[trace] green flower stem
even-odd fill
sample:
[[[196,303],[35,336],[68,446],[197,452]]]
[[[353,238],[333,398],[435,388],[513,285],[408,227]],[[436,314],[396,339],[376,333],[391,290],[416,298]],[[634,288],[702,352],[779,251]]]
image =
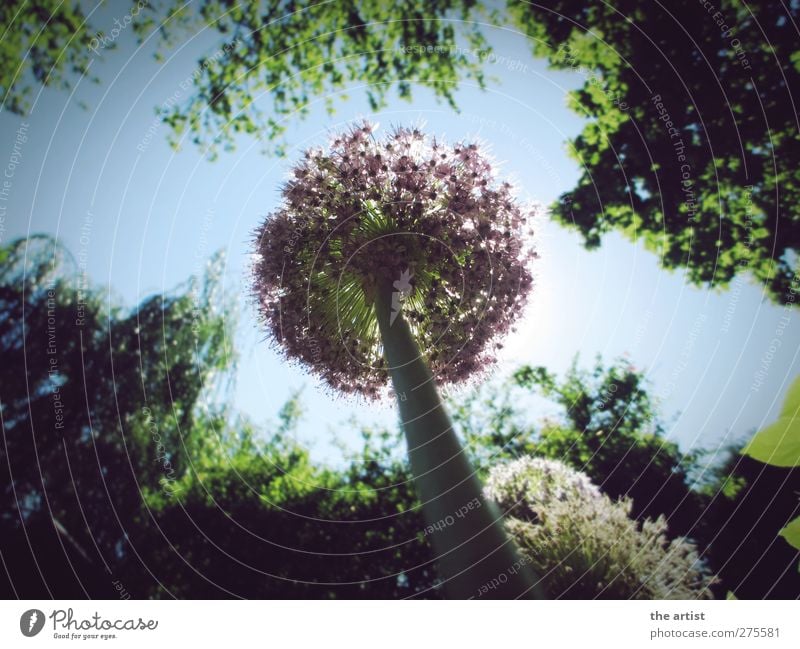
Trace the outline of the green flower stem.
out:
[[[519,553],[504,529],[499,509],[483,495],[482,486],[459,441],[433,381],[431,373],[406,322],[400,312],[391,323],[392,284],[387,280],[382,282],[375,293],[376,315],[408,445],[410,462],[418,496],[423,504],[423,513],[436,555],[447,596],[452,599],[483,598],[545,598],[535,576],[523,562]]]

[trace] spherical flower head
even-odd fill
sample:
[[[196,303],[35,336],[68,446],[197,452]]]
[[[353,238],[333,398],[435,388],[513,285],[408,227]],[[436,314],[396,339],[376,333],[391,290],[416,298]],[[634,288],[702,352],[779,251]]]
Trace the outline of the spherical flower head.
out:
[[[613,501],[599,490],[586,475],[558,461],[531,457],[524,457],[492,468],[484,490],[507,514],[506,527],[526,560],[542,578],[550,597],[587,599],[591,598],[692,599],[711,597],[710,586],[714,581],[690,540],[684,538],[668,539],[667,524],[663,517],[638,522],[631,517],[631,500]]]
[[[601,492],[586,475],[573,469],[560,461],[538,457],[524,456],[524,457],[493,467],[486,482],[485,489],[486,495],[506,510],[516,515],[535,519],[541,510],[548,507],[552,501],[567,501],[581,505],[585,505],[602,497]]]
[[[445,145],[415,129],[397,129],[383,139],[376,139],[373,126],[365,123],[332,138],[329,150],[310,149],[296,166],[284,188],[282,205],[258,227],[255,239],[254,287],[263,321],[288,358],[302,362],[334,389],[375,398],[388,379],[374,306],[375,291],[388,280],[394,284],[393,305],[407,321],[434,376],[440,384],[461,382],[493,363],[500,342],[522,310],[533,283],[529,265],[536,255],[531,244],[533,208],[525,208],[515,199],[510,183],[495,181],[492,164],[475,143]]]

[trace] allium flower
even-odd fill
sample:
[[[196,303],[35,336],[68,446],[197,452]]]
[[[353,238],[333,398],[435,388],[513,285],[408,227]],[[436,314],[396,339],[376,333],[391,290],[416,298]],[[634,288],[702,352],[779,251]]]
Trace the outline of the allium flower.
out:
[[[494,500],[507,508],[508,512],[518,517],[536,519],[537,509],[543,503],[558,501],[590,501],[601,497],[601,492],[586,475],[573,469],[561,462],[549,459],[526,456],[516,460],[493,467],[485,487],[486,493]]]
[[[288,357],[304,363],[336,390],[375,398],[390,375],[408,444],[410,463],[426,522],[438,531],[431,535],[444,588],[450,597],[470,598],[520,559],[491,502],[485,500],[479,480],[463,452],[435,384],[462,381],[491,364],[502,337],[519,314],[533,283],[528,264],[534,254],[527,231],[529,215],[513,197],[510,184],[495,182],[491,165],[475,144],[445,145],[426,138],[419,130],[398,129],[381,141],[374,139],[372,125],[365,124],[333,139],[329,151],[308,150],[283,190],[283,206],[257,230],[255,289],[262,315],[272,335]],[[523,569],[492,592],[494,597],[543,597],[534,574]]]
[[[667,523],[662,516],[655,521],[648,519],[640,525],[630,517],[631,504],[629,500],[613,501],[599,491],[585,475],[557,461],[527,457],[493,468],[486,485],[486,494],[508,512],[507,528],[534,569],[543,576],[547,591],[554,597],[577,598],[694,599],[711,597],[709,586],[713,581],[700,560],[693,543],[683,538],[667,540]]]
[[[382,140],[375,139],[372,125],[366,123],[332,139],[329,151],[308,150],[283,189],[283,205],[267,218],[256,234],[255,287],[261,313],[271,334],[289,358],[301,361],[336,390],[375,397],[388,378],[373,304],[376,285],[382,278],[407,283],[398,289],[402,311],[437,383],[460,382],[492,363],[502,335],[510,329],[532,286],[530,220],[533,208],[523,208],[515,199],[509,182],[495,182],[492,165],[476,144],[447,145],[428,138],[416,129],[398,129]]]

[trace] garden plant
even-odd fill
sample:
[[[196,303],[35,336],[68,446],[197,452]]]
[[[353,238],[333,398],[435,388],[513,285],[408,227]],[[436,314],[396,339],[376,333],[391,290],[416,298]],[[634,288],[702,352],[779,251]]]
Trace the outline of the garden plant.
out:
[[[333,137],[329,150],[308,150],[284,187],[282,207],[267,218],[256,234],[255,293],[268,331],[288,358],[303,363],[333,389],[371,400],[386,396],[389,377],[398,404],[414,480],[448,597],[478,597],[484,586],[520,563],[520,556],[502,525],[502,513],[487,500],[437,391],[437,385],[463,382],[484,372],[493,363],[502,338],[522,312],[533,283],[530,264],[534,256],[531,222],[536,210],[518,202],[509,183],[497,181],[492,163],[475,143],[444,144],[415,129],[398,128],[383,140],[375,139],[375,126],[365,123]],[[544,595],[530,570],[521,570],[490,594],[505,598]]]

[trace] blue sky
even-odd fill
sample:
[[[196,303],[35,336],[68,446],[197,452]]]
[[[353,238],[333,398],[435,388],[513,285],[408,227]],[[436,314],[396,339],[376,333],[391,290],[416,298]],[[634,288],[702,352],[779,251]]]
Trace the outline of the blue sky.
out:
[[[199,271],[211,253],[222,248],[227,252],[226,284],[240,299],[240,322],[235,343],[240,356],[234,396],[236,406],[259,423],[273,419],[290,392],[302,388],[307,412],[299,435],[318,459],[336,461],[332,429],[354,444],[346,419],[392,424],[394,411],[332,396],[299,368],[287,366],[265,342],[246,296],[250,232],[278,203],[278,189],[293,159],[307,146],[325,143],[328,132],[363,116],[380,123],[382,128],[424,120],[428,132],[454,139],[478,137],[488,144],[504,173],[517,180],[522,197],[548,203],[572,186],[580,171],[567,155],[564,141],[579,132],[583,121],[566,108],[565,92],[584,82],[579,73],[547,71],[543,62],[533,59],[523,37],[498,29],[489,35],[496,54],[509,64],[488,63],[488,70],[496,78],[485,92],[466,84],[457,93],[460,114],[437,102],[428,91],[417,88],[412,102],[392,101],[385,111],[371,114],[358,87],[352,88],[332,119],[317,105],[308,119],[289,123],[289,159],[262,156],[257,142],[241,137],[236,150],[211,163],[190,142],[178,153],[166,145],[166,128],[155,121],[154,108],[173,95],[193,72],[198,55],[214,46],[204,34],[162,63],[155,63],[148,48],[136,50],[129,33],[121,36],[118,49],[92,64],[103,84],[80,83],[74,92],[44,91],[28,119],[1,112],[0,162],[10,155],[20,122],[30,123],[21,161],[13,175],[7,215],[0,229],[1,240],[41,231],[57,234],[75,254],[85,254],[90,279],[128,306],[153,293],[170,289]],[[578,352],[587,366],[598,353],[608,359],[623,354],[647,374],[668,422],[667,434],[685,448],[710,447],[737,438],[775,419],[788,384],[799,372],[800,324],[796,310],[786,311],[767,302],[759,286],[739,281],[722,293],[687,286],[683,274],[661,271],[655,255],[613,233],[596,252],[583,250],[578,236],[543,218],[538,226],[537,287],[526,316],[508,343],[497,372],[506,373],[521,363],[540,364],[561,373]],[[532,421],[558,412],[551,405],[537,401],[530,403]]]

